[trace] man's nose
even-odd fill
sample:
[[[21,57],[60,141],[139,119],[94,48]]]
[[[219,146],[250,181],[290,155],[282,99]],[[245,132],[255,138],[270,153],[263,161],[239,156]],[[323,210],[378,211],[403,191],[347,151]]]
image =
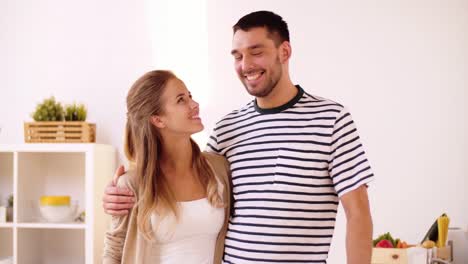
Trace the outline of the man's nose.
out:
[[[245,72],[253,68],[252,58],[251,60],[250,56],[244,56],[242,60],[242,71]]]

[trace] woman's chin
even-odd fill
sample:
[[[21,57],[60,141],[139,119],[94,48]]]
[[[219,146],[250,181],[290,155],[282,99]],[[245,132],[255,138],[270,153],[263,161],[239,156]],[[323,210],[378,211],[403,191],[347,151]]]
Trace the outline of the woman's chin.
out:
[[[203,131],[204,127],[202,123],[200,122],[199,124],[194,126],[192,130],[191,128],[191,133],[192,135],[200,132]]]

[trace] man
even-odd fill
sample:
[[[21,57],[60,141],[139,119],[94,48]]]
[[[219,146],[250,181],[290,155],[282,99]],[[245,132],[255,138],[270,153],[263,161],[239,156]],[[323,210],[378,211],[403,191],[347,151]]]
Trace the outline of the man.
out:
[[[289,73],[289,61],[292,52],[287,25],[280,16],[268,11],[259,11],[244,16],[235,24],[231,53],[235,61],[235,69],[246,90],[256,98],[242,108],[232,112],[218,122],[208,143],[207,150],[224,155],[231,164],[234,204],[234,212],[230,220],[225,246],[224,262],[232,263],[326,263],[335,224],[338,202],[342,203],[347,219],[346,247],[348,263],[370,263],[372,244],[372,226],[366,184],[372,180],[373,176],[351,116],[344,106],[330,100],[308,94],[299,86],[292,83]],[[109,214],[122,214],[132,206],[131,197],[114,196],[125,192],[109,186],[104,197],[104,207]]]

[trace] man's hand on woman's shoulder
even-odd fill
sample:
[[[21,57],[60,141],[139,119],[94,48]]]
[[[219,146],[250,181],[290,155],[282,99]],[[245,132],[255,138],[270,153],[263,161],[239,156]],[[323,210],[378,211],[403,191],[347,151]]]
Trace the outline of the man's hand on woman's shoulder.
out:
[[[108,214],[114,216],[120,216],[128,214],[130,209],[132,208],[136,200],[134,195],[132,191],[127,188],[117,187],[118,178],[124,174],[125,174],[125,170],[124,166],[119,166],[114,175],[113,179],[106,187],[104,191],[104,195],[102,200],[103,204],[104,211]]]

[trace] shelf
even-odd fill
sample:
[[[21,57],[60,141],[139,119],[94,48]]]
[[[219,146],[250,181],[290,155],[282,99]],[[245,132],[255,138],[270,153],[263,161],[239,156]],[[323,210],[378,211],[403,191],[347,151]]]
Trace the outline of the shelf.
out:
[[[110,223],[110,218],[104,214],[101,204],[102,193],[106,185],[110,181],[116,166],[115,162],[116,154],[113,146],[97,144],[69,144],[65,143],[43,144],[32,144],[12,145],[0,144],[0,206],[6,206],[8,196],[13,194],[14,200],[14,216],[12,220],[6,223],[0,223],[0,259],[6,259],[13,256],[16,264],[46,263],[51,264],[89,264],[101,262],[105,231]],[[85,211],[85,222],[66,221],[59,223],[52,223],[44,220],[40,212],[40,196],[70,196],[72,205],[77,205],[76,216]]]
[[[2,228],[0,228],[0,258],[10,257],[13,256],[13,229],[7,228],[8,229]]]
[[[29,143],[25,144],[0,144],[0,152],[10,151],[17,152],[79,152],[96,151],[94,150],[103,151],[114,152],[114,148],[110,145],[90,143]]]
[[[20,245],[18,248],[18,264],[40,263],[55,264],[61,264],[65,263],[70,264],[80,264],[85,263],[85,230],[81,230],[71,229],[67,230],[49,229],[18,229],[18,244]]]
[[[70,196],[72,201],[77,201],[81,213],[85,204],[85,153],[66,152],[62,153],[55,153],[19,152],[18,157],[18,222],[37,222],[40,220],[39,205],[39,200],[41,196],[57,195],[61,196],[65,195]]]
[[[83,223],[19,223],[15,225],[17,228],[32,229],[85,229],[87,224]]]
[[[14,224],[10,222],[6,222],[8,223],[0,223],[0,228],[10,228],[14,227]]]
[[[4,228],[4,229],[16,227],[18,228],[29,229],[86,229],[87,225],[84,223],[15,223],[17,224],[13,223],[8,222],[10,223],[0,223],[0,228]]]
[[[14,171],[13,167],[14,153],[12,152],[0,152],[0,206],[6,206],[7,204],[8,197],[13,194],[13,177]]]

